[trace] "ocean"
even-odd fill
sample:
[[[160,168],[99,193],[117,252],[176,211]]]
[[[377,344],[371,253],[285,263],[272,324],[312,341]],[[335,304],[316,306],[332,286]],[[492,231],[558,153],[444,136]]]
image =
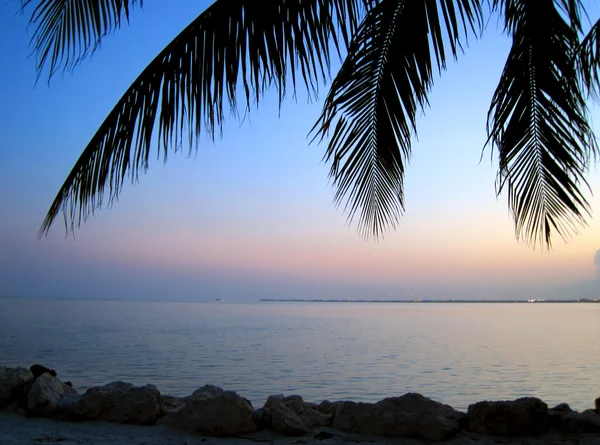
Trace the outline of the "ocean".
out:
[[[593,407],[593,400],[600,395],[600,304],[382,304],[356,303],[198,303],[0,299],[0,364],[26,367],[36,362],[55,369],[63,381],[69,380],[80,390],[119,379],[136,384],[154,383],[162,393],[180,396],[188,395],[200,386],[210,383],[236,391],[260,407],[269,394],[301,394],[307,401],[336,400],[374,401],[414,391],[465,411],[469,404],[483,400],[513,399],[524,396],[537,396],[550,405],[567,402],[575,409],[581,410]]]

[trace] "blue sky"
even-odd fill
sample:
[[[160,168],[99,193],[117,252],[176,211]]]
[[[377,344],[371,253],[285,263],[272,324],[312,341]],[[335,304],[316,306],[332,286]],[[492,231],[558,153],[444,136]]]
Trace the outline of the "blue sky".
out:
[[[185,153],[171,154],[167,163],[155,162],[135,186],[126,186],[118,202],[109,210],[101,210],[70,238],[58,222],[49,236],[38,241],[37,232],[51,201],[85,145],[133,79],[172,38],[210,3],[202,1],[181,0],[175,8],[168,2],[146,2],[143,10],[134,11],[131,24],[104,40],[101,50],[74,71],[35,85],[35,61],[30,55],[27,17],[17,13],[18,1],[0,3],[0,48],[10,64],[0,72],[1,97],[0,199],[3,209],[0,221],[0,295],[28,297],[111,298],[209,300],[219,297],[239,301],[270,297],[344,298],[431,297],[497,298],[598,296],[598,264],[594,256],[600,248],[600,218],[592,218],[580,235],[566,244],[557,239],[552,253],[535,252],[516,241],[505,197],[495,198],[495,167],[488,150],[479,162],[485,138],[486,113],[510,44],[493,21],[482,39],[471,43],[469,50],[434,85],[428,109],[418,122],[419,139],[413,145],[413,158],[406,174],[406,213],[397,230],[379,241],[364,241],[332,202],[333,191],[327,179],[328,167],[320,162],[326,145],[310,144],[307,135],[320,111],[321,101],[309,105],[301,93],[296,103],[288,97],[279,114],[276,95],[268,94],[262,106],[241,124],[232,120],[225,125],[223,138],[212,142],[203,137],[198,152],[189,160]],[[595,195],[589,199],[598,213],[600,181],[596,164],[588,176]],[[591,18],[600,16],[600,6],[590,5]],[[597,131],[600,114],[595,106],[592,117]]]

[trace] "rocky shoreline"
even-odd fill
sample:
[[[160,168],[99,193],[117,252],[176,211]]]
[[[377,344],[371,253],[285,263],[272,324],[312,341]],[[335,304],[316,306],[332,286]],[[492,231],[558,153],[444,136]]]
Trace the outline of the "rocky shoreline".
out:
[[[113,442],[94,442],[99,423],[105,429],[104,435],[116,434],[115,443],[133,443],[126,438],[125,431],[137,428],[136,437],[145,437],[138,443],[191,443],[208,440],[215,441],[260,441],[285,444],[368,442],[383,443],[423,443],[478,444],[557,443],[600,444],[600,398],[595,400],[595,408],[576,413],[566,403],[550,408],[538,398],[530,397],[509,401],[484,401],[472,404],[465,413],[416,393],[387,398],[375,403],[360,403],[349,401],[323,401],[318,404],[304,401],[301,396],[271,395],[262,408],[254,408],[250,401],[235,393],[207,384],[186,397],[162,395],[154,385],[137,386],[119,381],[87,389],[82,395],[68,382],[62,382],[55,371],[40,365],[33,365],[29,369],[0,366],[0,442],[10,444],[32,443],[27,435],[41,429],[67,431],[74,443],[109,443]],[[91,436],[76,441],[77,431],[88,431]],[[53,442],[42,437],[38,442]]]

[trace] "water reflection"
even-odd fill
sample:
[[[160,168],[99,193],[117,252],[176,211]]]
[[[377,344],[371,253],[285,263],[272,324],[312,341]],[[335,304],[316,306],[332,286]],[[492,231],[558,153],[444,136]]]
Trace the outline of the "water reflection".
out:
[[[271,393],[299,393],[309,400],[344,399],[372,401],[414,390],[464,410],[469,403],[481,400],[537,395],[550,404],[566,401],[578,409],[590,408],[600,383],[597,339],[600,335],[600,305],[492,305],[322,304],[284,303],[238,304],[146,303],[124,302],[0,300],[0,325],[4,328],[0,341],[0,356],[6,365],[27,365],[38,362],[57,369],[62,377],[80,386],[102,384],[118,378],[138,384],[155,383],[165,394],[186,395],[205,383],[213,383],[240,392],[258,405]]]

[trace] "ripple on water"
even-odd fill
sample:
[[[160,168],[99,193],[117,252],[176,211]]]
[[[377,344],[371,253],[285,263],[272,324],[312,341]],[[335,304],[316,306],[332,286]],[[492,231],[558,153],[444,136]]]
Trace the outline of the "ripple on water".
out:
[[[600,339],[600,305],[485,305],[327,304],[208,304],[68,301],[0,300],[0,324],[4,332],[0,339],[0,356],[7,365],[21,365],[39,362],[55,368],[65,380],[71,380],[80,387],[88,387],[119,379],[138,384],[155,383],[163,393],[186,395],[207,382],[240,392],[256,404],[261,404],[272,393],[302,394],[307,400],[340,399],[372,401],[414,390],[463,410],[472,402],[484,399],[503,399],[531,395],[539,396],[551,405],[565,401],[577,409],[590,408],[600,385],[596,337]]]

